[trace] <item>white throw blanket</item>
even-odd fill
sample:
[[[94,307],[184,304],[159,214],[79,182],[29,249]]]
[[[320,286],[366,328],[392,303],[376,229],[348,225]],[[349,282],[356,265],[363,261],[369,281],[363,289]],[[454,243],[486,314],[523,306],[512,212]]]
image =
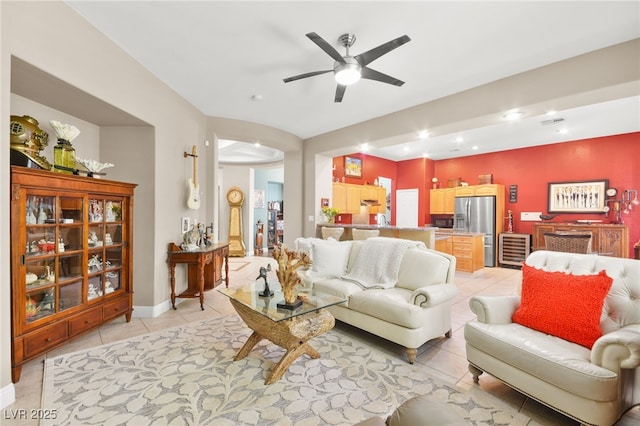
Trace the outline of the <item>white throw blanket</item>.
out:
[[[341,278],[351,281],[366,289],[369,288],[391,288],[395,286],[397,282],[402,258],[406,250],[413,247],[426,249],[424,242],[382,237],[375,237],[364,240],[354,260],[354,264],[350,272]]]

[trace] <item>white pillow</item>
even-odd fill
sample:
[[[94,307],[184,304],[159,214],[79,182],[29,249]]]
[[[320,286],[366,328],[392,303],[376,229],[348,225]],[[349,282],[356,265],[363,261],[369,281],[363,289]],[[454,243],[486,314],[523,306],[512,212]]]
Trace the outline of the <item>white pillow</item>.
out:
[[[345,275],[351,247],[352,241],[316,240],[311,242],[312,251],[312,258],[313,262],[312,266],[315,271],[324,276],[339,277]]]
[[[295,247],[296,251],[299,251],[307,254],[312,257],[311,248],[313,239],[314,240],[316,240],[316,238],[310,238],[298,237],[295,241]]]

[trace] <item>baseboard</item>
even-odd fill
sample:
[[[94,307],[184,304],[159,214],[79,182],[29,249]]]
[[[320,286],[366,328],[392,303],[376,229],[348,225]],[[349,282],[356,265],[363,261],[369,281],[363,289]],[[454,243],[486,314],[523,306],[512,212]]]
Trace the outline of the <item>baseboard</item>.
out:
[[[134,318],[155,318],[172,309],[171,302],[170,300],[167,300],[155,306],[134,306],[132,316]],[[176,299],[176,306],[184,300]]]
[[[0,409],[3,409],[14,403],[16,399],[15,392],[15,386],[12,382],[6,386],[0,389]]]

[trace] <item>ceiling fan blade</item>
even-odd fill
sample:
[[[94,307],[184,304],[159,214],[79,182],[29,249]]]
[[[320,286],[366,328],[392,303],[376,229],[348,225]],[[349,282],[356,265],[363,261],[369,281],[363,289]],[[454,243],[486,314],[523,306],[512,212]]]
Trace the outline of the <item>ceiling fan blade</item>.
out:
[[[344,59],[340,53],[326,41],[324,39],[314,32],[312,32],[305,35],[336,61],[341,63],[345,63]]]
[[[342,102],[343,97],[347,86],[338,84],[336,90],[334,101],[334,102],[339,103],[337,102]]]
[[[361,77],[367,79],[374,80],[390,84],[397,86],[403,86],[404,82],[395,78],[390,76],[367,67],[363,67],[361,73]]]
[[[321,70],[323,71],[318,71],[310,72],[298,75],[283,79],[284,82],[286,83],[294,81],[301,79],[310,77],[330,72],[332,72],[335,70]]]
[[[363,67],[367,65],[375,60],[381,56],[410,41],[411,39],[406,35],[404,35],[395,39],[385,43],[368,51],[355,56],[355,58]]]

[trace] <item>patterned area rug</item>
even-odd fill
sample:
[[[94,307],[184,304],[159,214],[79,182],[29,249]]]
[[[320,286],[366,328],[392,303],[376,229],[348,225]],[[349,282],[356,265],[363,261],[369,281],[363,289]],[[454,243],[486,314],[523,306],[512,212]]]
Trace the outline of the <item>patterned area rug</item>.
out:
[[[400,359],[395,359],[350,337],[347,333],[336,328],[312,340],[312,345],[321,353],[321,358],[314,360],[304,356],[295,361],[279,382],[264,386],[264,380],[283,354],[284,350],[263,339],[246,358],[233,363],[233,358],[251,332],[236,315],[221,318],[203,321],[53,358],[46,360],[42,407],[57,410],[57,417],[52,424],[85,425],[306,425],[351,425],[372,416],[386,416],[405,400],[416,395],[430,394],[467,418],[472,425],[526,424],[527,420],[489,395],[470,394],[429,376],[417,364],[413,366]]]

